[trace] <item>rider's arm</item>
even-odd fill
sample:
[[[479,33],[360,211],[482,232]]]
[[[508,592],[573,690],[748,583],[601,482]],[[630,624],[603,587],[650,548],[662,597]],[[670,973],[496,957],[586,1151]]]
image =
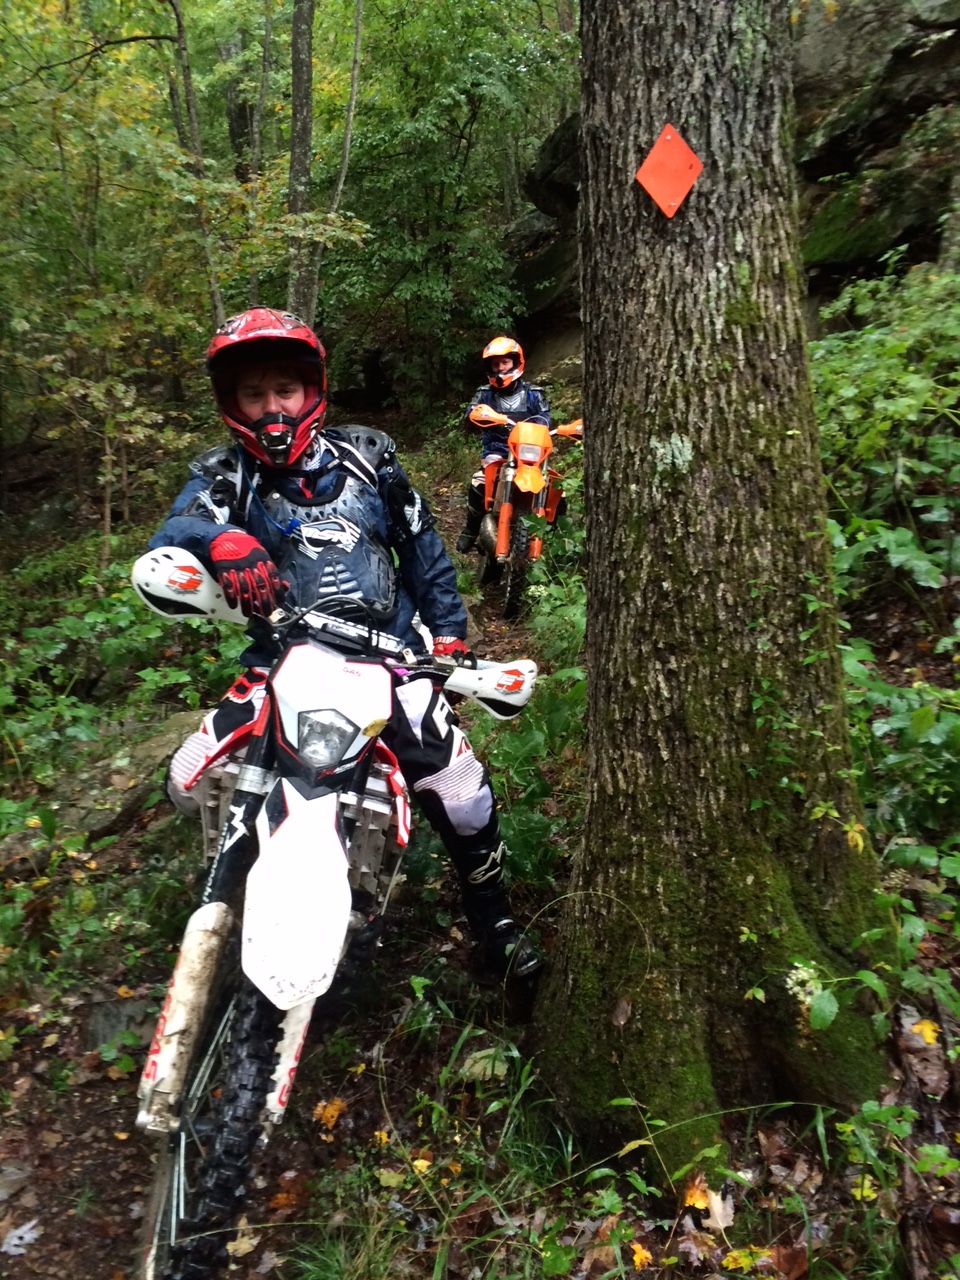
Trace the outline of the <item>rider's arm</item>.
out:
[[[456,572],[435,529],[433,516],[425,499],[411,487],[408,478],[393,457],[379,473],[387,512],[388,540],[397,555],[399,572],[405,589],[415,603],[424,623],[434,635],[467,637],[467,616],[456,585]]]
[[[213,567],[209,544],[224,530],[244,530],[244,526],[236,521],[233,506],[233,487],[229,475],[213,473],[208,466],[206,456],[191,466],[192,475],[174,501],[164,523],[148,542],[151,551],[164,546],[177,546],[197,556],[209,568]],[[219,461],[229,461],[229,456],[225,454]]]

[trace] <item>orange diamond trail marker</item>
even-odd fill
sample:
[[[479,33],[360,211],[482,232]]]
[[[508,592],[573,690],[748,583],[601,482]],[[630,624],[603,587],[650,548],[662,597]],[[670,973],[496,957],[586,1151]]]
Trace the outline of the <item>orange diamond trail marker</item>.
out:
[[[691,190],[703,167],[701,161],[672,125],[667,124],[636,173],[636,179],[668,218],[672,218]]]

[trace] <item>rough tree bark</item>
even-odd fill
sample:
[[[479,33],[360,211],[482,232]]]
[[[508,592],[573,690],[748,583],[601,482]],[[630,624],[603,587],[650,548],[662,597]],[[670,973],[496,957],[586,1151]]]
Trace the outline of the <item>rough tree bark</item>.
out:
[[[637,1112],[607,1104],[626,1095],[667,1125],[655,1142],[668,1172],[719,1140],[722,1109],[767,1100],[812,1099],[852,1103],[874,1091],[884,1068],[862,1003],[844,1007],[829,1029],[814,1033],[783,978],[799,955],[831,979],[850,976],[863,961],[857,938],[878,922],[875,859],[861,841],[842,693],[816,431],[806,364],[790,149],[789,5],[786,0],[674,1],[661,5],[584,0],[582,257],[588,569],[589,753],[585,844],[564,909],[552,971],[537,1007],[543,1067],[580,1132],[602,1140],[644,1136]],[[688,202],[669,221],[632,178],[638,164],[669,121],[705,162]],[[743,998],[759,986],[766,1000]]]

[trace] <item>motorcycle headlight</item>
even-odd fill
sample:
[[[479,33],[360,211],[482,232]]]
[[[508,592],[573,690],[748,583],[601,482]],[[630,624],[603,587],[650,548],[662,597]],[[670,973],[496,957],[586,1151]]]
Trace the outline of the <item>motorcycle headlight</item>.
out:
[[[347,749],[359,733],[359,728],[333,708],[300,712],[298,718],[298,752],[304,760],[318,769],[330,768],[339,763]]]
[[[519,445],[517,449],[517,454],[518,458],[521,462],[533,464],[540,463],[543,451],[540,445],[526,443]]]

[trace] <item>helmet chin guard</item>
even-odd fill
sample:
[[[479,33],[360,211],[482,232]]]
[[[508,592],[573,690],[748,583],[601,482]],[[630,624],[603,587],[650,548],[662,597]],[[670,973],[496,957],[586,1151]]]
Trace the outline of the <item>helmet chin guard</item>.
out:
[[[254,307],[230,319],[217,330],[207,350],[206,361],[221,417],[242,446],[256,459],[274,467],[291,467],[306,451],[322,427],[326,408],[325,352],[319,340],[310,328],[295,315],[262,307]],[[240,410],[236,394],[237,382],[241,373],[256,366],[286,365],[293,367],[304,384],[306,395],[303,411],[295,417],[282,414],[269,414],[252,423]]]

